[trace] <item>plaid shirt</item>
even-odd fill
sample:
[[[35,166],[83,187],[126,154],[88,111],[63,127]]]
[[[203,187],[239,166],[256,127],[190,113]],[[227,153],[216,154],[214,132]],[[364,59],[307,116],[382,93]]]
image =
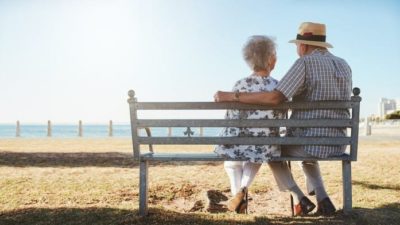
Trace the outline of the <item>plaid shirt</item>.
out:
[[[351,69],[345,60],[335,56],[328,51],[316,49],[310,54],[302,57],[298,59],[287,73],[278,84],[275,90],[279,91],[287,97],[285,98],[295,101],[311,101],[350,100],[351,96],[352,82]],[[315,109],[311,110],[293,110],[290,118],[297,119],[346,119],[351,117],[348,109],[330,109],[324,110]],[[287,135],[290,136],[330,137],[335,136],[341,137],[346,136],[346,128],[296,128],[292,127],[287,129]],[[305,152],[316,157],[325,158],[331,156],[335,156],[343,154],[346,146],[324,145],[311,145],[303,147]]]

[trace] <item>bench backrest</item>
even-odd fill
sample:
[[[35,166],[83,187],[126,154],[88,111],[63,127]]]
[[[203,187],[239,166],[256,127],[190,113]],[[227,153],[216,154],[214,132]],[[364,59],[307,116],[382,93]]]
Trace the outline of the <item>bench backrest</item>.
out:
[[[134,159],[139,160],[141,155],[140,152],[140,146],[145,144],[166,145],[209,145],[228,144],[269,145],[273,144],[278,145],[350,145],[350,159],[354,161],[357,160],[360,104],[361,98],[359,95],[361,89],[353,88],[353,95],[349,101],[326,101],[304,102],[286,102],[277,106],[253,105],[238,103],[190,102],[138,102],[135,97],[135,93],[132,89],[128,92],[129,98],[132,138]],[[245,127],[252,128],[275,127],[346,127],[351,129],[350,136],[346,137],[250,137],[194,137],[190,135],[190,128],[186,137],[147,137],[139,136],[139,128],[150,128],[153,127]],[[277,110],[300,109],[347,109],[351,110],[351,119],[284,119],[264,120],[244,119],[246,120],[226,119],[138,119],[138,110],[222,110],[225,109],[252,110]]]

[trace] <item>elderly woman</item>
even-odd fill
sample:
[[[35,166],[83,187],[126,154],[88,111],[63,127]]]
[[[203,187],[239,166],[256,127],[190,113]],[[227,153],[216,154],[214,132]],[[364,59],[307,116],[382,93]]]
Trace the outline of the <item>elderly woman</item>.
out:
[[[247,209],[247,191],[263,162],[268,162],[273,157],[280,156],[280,150],[279,146],[273,145],[220,145],[215,148],[215,153],[233,159],[240,158],[248,161],[226,161],[224,167],[230,180],[232,197],[228,202],[228,209],[240,213],[244,213]],[[243,49],[243,57],[253,72],[250,76],[243,78],[236,82],[233,88],[233,92],[236,92],[235,97],[237,101],[240,97],[240,92],[252,92],[273,91],[278,81],[270,76],[271,71],[273,70],[276,62],[276,56],[275,43],[270,37],[264,36],[251,36]],[[225,117],[227,119],[277,119],[282,117],[281,113],[271,110],[228,110]],[[220,136],[279,136],[279,127],[267,128],[247,128],[227,127],[222,130]]]

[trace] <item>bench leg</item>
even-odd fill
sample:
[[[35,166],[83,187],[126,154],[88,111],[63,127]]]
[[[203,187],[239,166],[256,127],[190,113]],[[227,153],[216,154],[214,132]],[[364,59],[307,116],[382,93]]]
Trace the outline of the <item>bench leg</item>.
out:
[[[291,214],[293,218],[295,216],[294,211],[294,200],[292,194],[290,194],[290,202]],[[291,161],[287,161],[288,167],[291,172]]]
[[[344,214],[347,214],[351,212],[352,208],[352,190],[351,171],[351,161],[342,161],[342,166],[343,186],[343,210]]]
[[[139,215],[142,216],[146,216],[148,213],[148,161],[140,161],[140,174],[139,193]]]

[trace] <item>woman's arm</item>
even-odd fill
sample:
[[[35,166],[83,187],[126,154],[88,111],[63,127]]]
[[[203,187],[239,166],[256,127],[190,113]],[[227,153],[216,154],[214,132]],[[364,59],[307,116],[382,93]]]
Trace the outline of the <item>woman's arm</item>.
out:
[[[275,90],[273,91],[269,92],[265,92],[243,93],[237,93],[235,97],[235,93],[231,92],[226,92],[218,91],[214,96],[215,103],[216,102],[238,102],[252,104],[253,104],[276,105],[286,100],[286,98],[281,92]]]

